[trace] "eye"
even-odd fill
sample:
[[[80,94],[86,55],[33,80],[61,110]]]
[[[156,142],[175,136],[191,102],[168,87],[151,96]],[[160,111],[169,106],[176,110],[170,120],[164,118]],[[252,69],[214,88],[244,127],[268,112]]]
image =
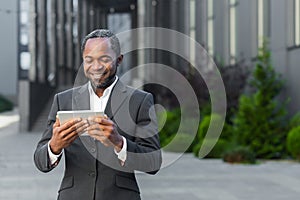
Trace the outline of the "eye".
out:
[[[101,62],[106,64],[112,61],[112,58],[106,56],[101,58],[100,59]]]
[[[87,64],[90,64],[94,61],[92,59],[88,58],[83,61]]]

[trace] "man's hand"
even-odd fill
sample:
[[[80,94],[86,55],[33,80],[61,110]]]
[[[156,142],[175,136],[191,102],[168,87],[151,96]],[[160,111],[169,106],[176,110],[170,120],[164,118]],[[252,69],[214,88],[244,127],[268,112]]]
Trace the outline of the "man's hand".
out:
[[[53,126],[52,137],[49,144],[50,146],[51,151],[55,154],[59,154],[62,150],[64,148],[69,146],[79,135],[85,131],[88,126],[88,124],[87,120],[82,120],[81,118],[73,119],[72,119],[61,125],[58,118],[56,118],[56,120]]]
[[[104,144],[106,146],[113,146],[117,152],[121,151],[121,150],[123,146],[123,141],[122,137],[118,132],[116,126],[113,121],[112,121],[106,117],[100,116],[96,116],[94,117],[90,117],[88,120],[91,125],[87,128],[88,134],[92,137]]]

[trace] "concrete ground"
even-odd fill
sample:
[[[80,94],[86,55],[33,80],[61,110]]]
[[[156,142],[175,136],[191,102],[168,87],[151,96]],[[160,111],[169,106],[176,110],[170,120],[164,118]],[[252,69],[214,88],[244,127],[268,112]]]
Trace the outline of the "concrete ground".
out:
[[[278,200],[296,200],[300,198],[300,164],[296,162],[286,161],[268,161],[255,165],[231,165],[223,162],[217,159],[207,159],[201,160],[197,159],[190,154],[185,154],[167,167],[163,168],[157,175],[153,176],[141,173],[137,174],[138,181],[140,186],[143,200],[220,200],[263,200],[267,199]],[[6,113],[0,115],[0,200],[49,200],[55,199],[63,171],[63,162],[52,172],[45,174],[38,171],[33,164],[33,154],[35,146],[42,133],[20,133],[18,130],[18,121],[17,110],[12,112]],[[180,154],[168,153],[164,153],[163,157],[167,160],[174,160]]]

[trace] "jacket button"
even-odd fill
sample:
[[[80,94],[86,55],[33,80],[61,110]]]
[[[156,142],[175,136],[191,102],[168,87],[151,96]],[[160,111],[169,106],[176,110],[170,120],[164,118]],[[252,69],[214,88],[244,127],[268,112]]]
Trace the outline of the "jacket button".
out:
[[[91,172],[87,174],[90,176],[93,177],[97,176],[96,175],[96,173],[95,172]]]
[[[95,148],[91,148],[90,150],[93,154],[94,152],[95,154],[96,150]]]

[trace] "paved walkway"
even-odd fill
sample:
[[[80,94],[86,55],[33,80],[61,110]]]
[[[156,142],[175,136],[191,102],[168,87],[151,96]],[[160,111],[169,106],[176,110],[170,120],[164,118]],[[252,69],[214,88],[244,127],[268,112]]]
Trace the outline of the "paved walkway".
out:
[[[171,165],[161,170],[157,175],[153,176],[140,173],[137,175],[142,194],[143,200],[247,200],[264,200],[268,199],[277,200],[298,200],[300,197],[300,163],[285,161],[276,162],[272,161],[266,162],[256,165],[230,165],[225,163],[220,160],[201,160],[194,158],[192,155],[188,154],[183,156]],[[46,174],[39,172],[34,166],[32,158],[36,143],[40,137],[40,133],[18,133],[17,111],[6,113],[7,118],[3,117],[6,115],[1,114],[0,123],[0,200],[55,200],[58,187],[63,171],[63,165],[61,165],[51,172]],[[165,153],[164,158],[171,160],[179,154]],[[7,123],[8,118],[13,119],[11,123]]]

